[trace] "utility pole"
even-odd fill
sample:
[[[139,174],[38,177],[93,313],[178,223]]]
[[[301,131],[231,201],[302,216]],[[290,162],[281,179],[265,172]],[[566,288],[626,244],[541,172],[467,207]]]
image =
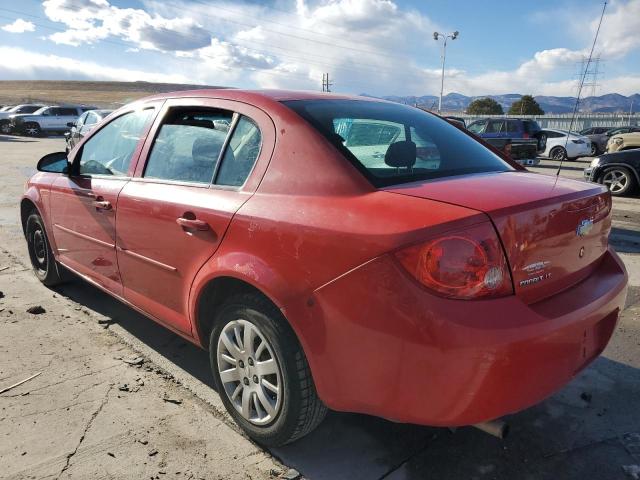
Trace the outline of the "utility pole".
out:
[[[322,92],[331,92],[330,88],[333,84],[329,79],[329,73],[325,73],[323,74],[322,85]]]
[[[445,64],[446,56],[446,47],[448,39],[455,40],[459,35],[459,31],[454,31],[453,33],[447,34],[443,34],[438,32],[434,32],[433,35],[434,40],[438,41],[441,37],[443,40],[443,44],[441,57],[442,61],[441,86],[439,99],[438,110],[439,114],[442,109],[442,101],[444,85]]]

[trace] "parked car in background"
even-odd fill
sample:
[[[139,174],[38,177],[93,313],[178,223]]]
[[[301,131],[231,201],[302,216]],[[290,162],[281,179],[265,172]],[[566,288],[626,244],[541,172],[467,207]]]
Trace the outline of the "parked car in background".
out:
[[[4,112],[9,110],[15,106],[11,105],[6,105],[1,108],[0,107],[0,112]]]
[[[611,153],[607,153],[593,159],[589,167],[584,170],[584,176],[586,180],[602,184],[607,187],[613,196],[626,196],[637,192],[640,181],[640,149],[635,149]]]
[[[475,121],[468,125],[467,129],[500,150],[506,151],[508,148],[510,157],[517,162],[525,166],[533,166],[539,164],[538,154],[545,149],[546,137],[536,121],[530,120],[495,118],[488,118]]]
[[[614,127],[608,127],[592,127],[581,130],[579,134],[587,138],[591,141],[591,156],[594,156],[605,151],[606,147],[608,141],[610,136],[607,132],[611,131]]]
[[[616,134],[612,136],[609,140],[607,144],[606,151],[610,153],[623,150],[634,149],[640,148],[640,130],[637,132],[620,134]]]
[[[112,110],[97,109],[99,110],[90,110],[84,113],[76,120],[67,124],[70,129],[69,131],[65,133],[66,151],[68,152],[98,124],[111,113],[114,111]]]
[[[27,136],[39,136],[44,133],[65,132],[68,128],[68,123],[73,122],[85,111],[95,109],[94,107],[64,106],[47,106],[35,111],[31,114],[20,114],[10,115],[9,119],[12,131],[23,134]]]
[[[474,138],[439,117],[413,107],[369,98],[308,92],[219,90],[180,91],[154,96],[123,107],[91,131],[72,151],[50,154],[38,161],[38,171],[27,183],[19,208],[29,255],[36,276],[48,287],[60,282],[63,266],[208,351],[216,391],[232,417],[252,438],[269,447],[289,443],[312,431],[322,420],[328,408],[375,415],[399,422],[444,426],[475,425],[527,408],[561,388],[605,349],[626,300],[627,278],[624,265],[607,241],[611,223],[611,195],[600,185],[532,173],[502,159]]]
[[[0,112],[0,133],[7,134],[11,133],[12,128],[10,122],[10,117],[14,115],[25,114],[30,114],[40,109],[44,106],[40,104],[22,104],[7,109],[7,110]]]
[[[542,156],[556,160],[563,160],[567,159],[572,160],[577,158],[591,155],[591,142],[588,138],[576,133],[555,129],[545,129],[544,132],[547,138],[546,147]]]
[[[610,137],[614,135],[640,132],[640,127],[636,126],[627,126],[623,127],[617,127],[613,128],[606,133]]]

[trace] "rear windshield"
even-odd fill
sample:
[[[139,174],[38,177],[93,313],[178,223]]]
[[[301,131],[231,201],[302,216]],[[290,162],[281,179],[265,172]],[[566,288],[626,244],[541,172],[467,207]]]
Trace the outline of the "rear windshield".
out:
[[[312,125],[333,144],[377,187],[381,187],[417,181],[476,173],[511,171],[512,167],[492,152],[457,128],[436,116],[415,108],[399,104],[353,100],[297,100],[283,102]]]

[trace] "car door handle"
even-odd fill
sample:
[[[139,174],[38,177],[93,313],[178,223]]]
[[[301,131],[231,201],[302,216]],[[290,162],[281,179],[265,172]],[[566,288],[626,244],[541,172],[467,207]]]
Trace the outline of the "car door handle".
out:
[[[184,217],[180,217],[176,219],[176,223],[183,228],[188,230],[207,231],[211,228],[208,223],[202,220],[185,218]]]
[[[105,200],[94,200],[91,204],[98,210],[111,210],[112,206],[110,202]]]

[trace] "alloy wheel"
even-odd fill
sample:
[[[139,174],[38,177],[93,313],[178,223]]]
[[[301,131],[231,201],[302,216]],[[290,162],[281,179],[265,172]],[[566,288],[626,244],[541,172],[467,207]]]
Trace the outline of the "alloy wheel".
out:
[[[624,171],[615,169],[613,170],[607,171],[603,177],[602,182],[612,193],[620,193],[626,189],[630,181],[628,174]]]
[[[25,134],[29,136],[36,136],[39,134],[40,130],[38,127],[34,126],[29,126],[24,129]]]
[[[11,127],[9,123],[2,123],[4,124],[0,125],[0,132],[4,134],[8,134],[11,133]]]
[[[557,147],[559,148],[554,149],[552,153],[552,158],[555,160],[561,160],[565,159],[566,154],[565,150],[561,147]]]
[[[237,319],[226,324],[220,334],[217,346],[217,364],[221,382],[226,394],[236,410],[248,421],[256,425],[265,425],[271,423],[277,416],[281,408],[283,394],[282,389],[282,374],[278,362],[268,341],[255,324],[243,319]]]

